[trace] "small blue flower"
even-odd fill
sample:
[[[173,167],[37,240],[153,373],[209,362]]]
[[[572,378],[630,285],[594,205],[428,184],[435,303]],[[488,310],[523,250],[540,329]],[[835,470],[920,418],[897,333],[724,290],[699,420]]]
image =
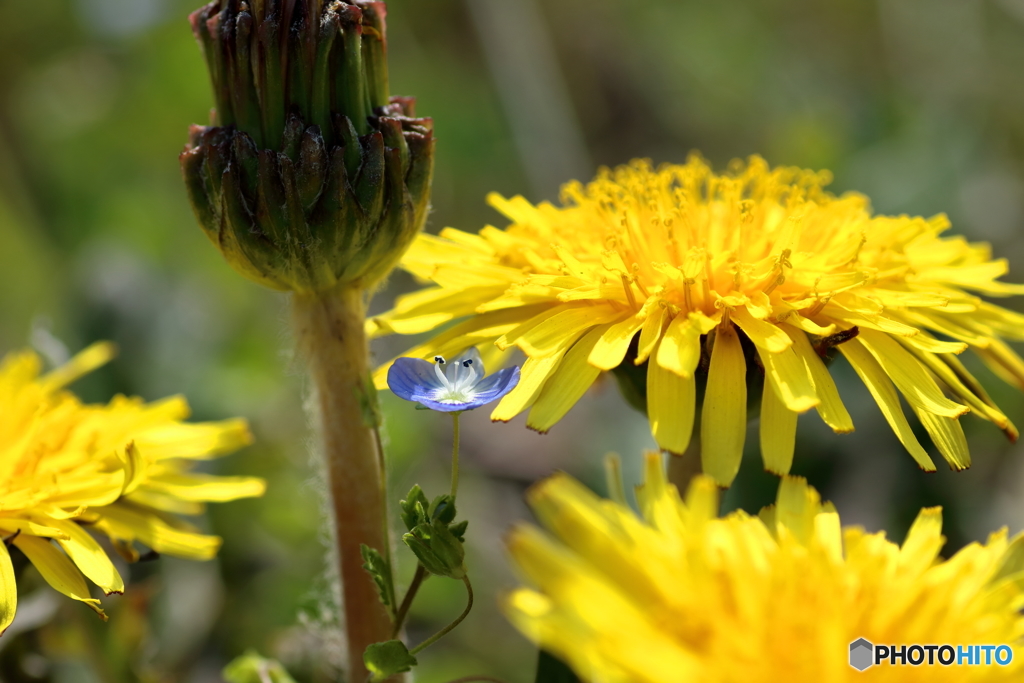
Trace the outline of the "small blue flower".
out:
[[[387,379],[390,389],[401,398],[419,403],[428,408],[442,412],[459,412],[474,409],[502,397],[511,391],[519,382],[520,370],[518,366],[503,369],[485,379],[485,370],[478,351],[474,346],[450,362],[439,356],[434,357],[435,363],[415,358],[398,358],[389,369]]]

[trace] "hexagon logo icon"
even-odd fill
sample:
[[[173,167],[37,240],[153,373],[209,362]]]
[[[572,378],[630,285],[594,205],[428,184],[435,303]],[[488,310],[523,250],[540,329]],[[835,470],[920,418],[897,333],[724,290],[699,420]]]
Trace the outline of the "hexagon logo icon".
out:
[[[873,665],[873,644],[862,637],[851,643],[849,647],[849,665],[859,671],[863,671]]]

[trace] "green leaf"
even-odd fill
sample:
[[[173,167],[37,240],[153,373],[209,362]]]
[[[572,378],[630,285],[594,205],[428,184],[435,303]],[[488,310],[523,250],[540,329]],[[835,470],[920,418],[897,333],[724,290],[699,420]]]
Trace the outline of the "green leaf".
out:
[[[396,603],[389,564],[378,551],[364,544],[361,544],[361,552],[364,562],[363,567],[372,577],[376,585],[381,602],[387,607],[393,607]]]
[[[392,640],[384,642],[371,644],[366,649],[363,656],[365,666],[372,674],[371,681],[382,681],[396,674],[410,671],[412,667],[418,664],[416,658],[410,654],[405,644],[398,640]]]
[[[539,653],[537,670],[535,683],[580,683],[578,678],[570,668],[560,660],[544,650],[540,650]]]
[[[253,650],[250,650],[227,665],[222,673],[225,680],[229,683],[295,683],[294,679],[290,676],[280,663],[274,660],[265,659]]]

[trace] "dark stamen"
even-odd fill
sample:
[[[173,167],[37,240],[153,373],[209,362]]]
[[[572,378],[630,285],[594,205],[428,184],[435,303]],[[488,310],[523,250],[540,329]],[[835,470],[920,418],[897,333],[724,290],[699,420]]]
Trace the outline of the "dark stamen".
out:
[[[435,356],[434,361],[440,365],[444,365],[446,363],[445,359],[441,356]]]
[[[473,363],[472,359],[468,359],[463,362],[463,367],[467,368],[471,366]]]

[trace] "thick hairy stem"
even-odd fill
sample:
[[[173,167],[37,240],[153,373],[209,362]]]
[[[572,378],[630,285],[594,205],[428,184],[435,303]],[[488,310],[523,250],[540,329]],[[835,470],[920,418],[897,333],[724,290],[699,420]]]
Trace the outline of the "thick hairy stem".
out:
[[[344,620],[350,666],[347,680],[358,683],[366,679],[368,674],[363,665],[363,652],[369,644],[389,640],[391,633],[390,619],[379,599],[373,580],[362,567],[360,544],[388,553],[382,463],[376,432],[378,414],[370,375],[367,340],[364,333],[365,311],[365,293],[358,289],[344,288],[332,292],[317,294],[295,294],[293,300],[293,321],[300,350],[308,365],[314,384],[319,412],[323,455],[326,461],[343,601]]]

